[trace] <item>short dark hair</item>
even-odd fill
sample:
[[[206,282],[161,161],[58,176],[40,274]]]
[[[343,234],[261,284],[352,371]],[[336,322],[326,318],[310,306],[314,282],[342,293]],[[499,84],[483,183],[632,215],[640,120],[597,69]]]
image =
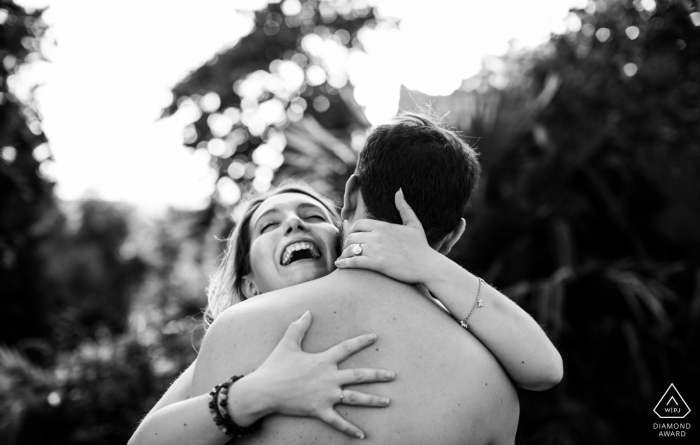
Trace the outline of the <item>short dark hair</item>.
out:
[[[445,238],[457,225],[464,212],[471,194],[476,186],[480,173],[480,168],[475,151],[454,132],[447,128],[435,117],[417,113],[402,113],[392,123],[378,126],[369,132],[365,145],[360,154],[355,173],[358,178],[362,195],[367,211],[367,217],[392,223],[402,223],[395,205],[395,194],[401,187],[407,200],[422,223],[429,243],[434,246]]]

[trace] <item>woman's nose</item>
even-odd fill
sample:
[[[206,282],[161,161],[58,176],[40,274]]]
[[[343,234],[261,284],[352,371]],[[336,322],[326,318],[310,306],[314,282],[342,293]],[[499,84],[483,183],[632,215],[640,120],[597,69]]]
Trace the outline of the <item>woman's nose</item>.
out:
[[[285,222],[285,234],[287,235],[293,233],[297,231],[305,232],[309,230],[307,225],[305,224],[303,220],[295,216],[293,216],[288,218]]]

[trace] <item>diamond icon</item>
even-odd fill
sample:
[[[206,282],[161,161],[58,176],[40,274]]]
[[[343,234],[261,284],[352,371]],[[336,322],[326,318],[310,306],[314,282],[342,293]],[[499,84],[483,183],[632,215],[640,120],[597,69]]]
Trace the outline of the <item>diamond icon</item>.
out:
[[[690,411],[690,409],[676,388],[673,383],[672,383],[657,404],[653,411],[661,418],[685,418]]]

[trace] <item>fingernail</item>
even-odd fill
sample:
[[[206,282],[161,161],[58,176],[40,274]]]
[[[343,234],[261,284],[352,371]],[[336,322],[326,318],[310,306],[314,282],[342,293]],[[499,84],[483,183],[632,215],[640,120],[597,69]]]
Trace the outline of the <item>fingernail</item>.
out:
[[[307,310],[302,316],[302,318],[308,318],[306,317],[310,316],[310,311]]]
[[[385,406],[389,404],[389,399],[387,398],[381,398],[380,401],[381,404]]]
[[[355,433],[355,436],[359,439],[361,440],[364,439],[364,434],[362,432],[359,432]]]
[[[392,379],[396,376],[395,375],[394,372],[388,371],[386,372],[385,373],[385,378]]]
[[[370,337],[371,341],[376,341],[377,337],[377,335],[373,333],[369,335],[371,336]]]

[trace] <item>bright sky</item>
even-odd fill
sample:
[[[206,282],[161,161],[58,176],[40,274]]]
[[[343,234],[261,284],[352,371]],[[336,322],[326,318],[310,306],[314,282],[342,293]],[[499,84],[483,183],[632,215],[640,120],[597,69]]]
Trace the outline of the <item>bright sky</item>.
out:
[[[189,123],[183,114],[158,121],[160,110],[172,100],[169,88],[218,52],[233,45],[251,30],[252,21],[236,9],[261,7],[265,0],[200,0],[196,2],[175,0],[124,0],[120,1],[68,0],[16,0],[20,5],[39,7],[49,5],[44,17],[58,46],[45,45],[44,51],[51,63],[39,63],[24,70],[12,86],[21,97],[29,86],[39,84],[36,97],[55,163],[46,163],[45,172],[57,180],[57,195],[66,201],[94,195],[108,200],[125,201],[155,211],[170,206],[189,209],[202,207],[214,188],[207,157],[194,155],[183,145],[182,130]],[[503,54],[513,38],[519,46],[531,47],[546,41],[550,33],[581,25],[566,19],[570,7],[588,3],[584,0],[514,0],[488,1],[430,0],[428,10],[424,0],[380,0],[380,13],[401,19],[400,27],[367,32],[361,37],[369,55],[354,63],[350,77],[356,88],[355,94],[373,124],[387,119],[395,112],[401,84],[434,95],[447,95],[460,86],[461,80],[478,72],[483,56]]]

